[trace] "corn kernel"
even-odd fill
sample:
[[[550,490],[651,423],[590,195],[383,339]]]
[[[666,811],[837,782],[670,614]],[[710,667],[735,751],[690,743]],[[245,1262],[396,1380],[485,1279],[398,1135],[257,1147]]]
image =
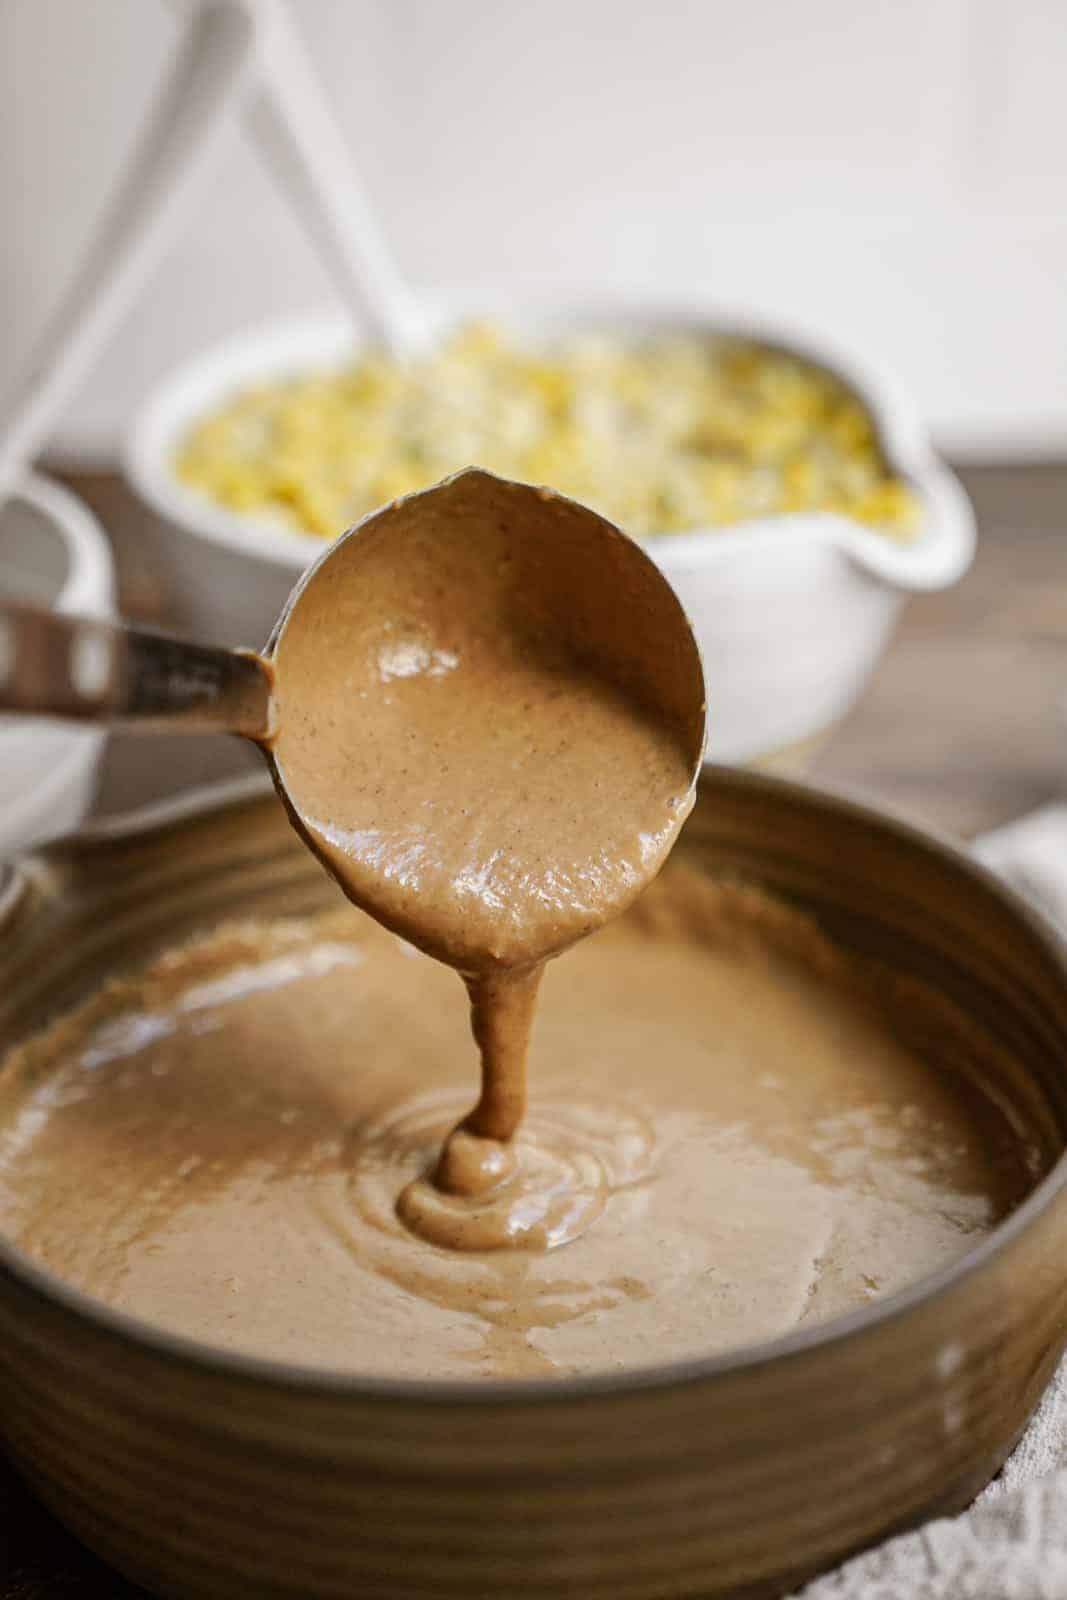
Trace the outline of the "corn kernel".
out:
[[[847,389],[828,372],[768,347],[737,341],[671,337],[628,344],[600,335],[573,336],[549,351],[528,351],[487,323],[462,327],[427,356],[403,365],[377,353],[334,371],[251,385],[190,428],[174,460],[179,478],[240,513],[256,511],[328,538],[376,506],[472,463],[526,481],[545,482],[590,504],[640,537],[782,512],[830,509],[863,521],[902,541],[919,532],[919,505],[912,491],[888,472],[870,418]]]

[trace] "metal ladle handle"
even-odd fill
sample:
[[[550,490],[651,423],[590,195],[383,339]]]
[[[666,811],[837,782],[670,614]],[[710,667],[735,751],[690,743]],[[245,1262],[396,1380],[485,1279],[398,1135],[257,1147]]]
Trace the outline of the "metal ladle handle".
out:
[[[260,741],[269,737],[272,681],[269,664],[256,654],[213,647],[93,619],[65,616],[39,609],[0,601],[0,711],[96,722],[118,722],[148,729],[226,731]]]

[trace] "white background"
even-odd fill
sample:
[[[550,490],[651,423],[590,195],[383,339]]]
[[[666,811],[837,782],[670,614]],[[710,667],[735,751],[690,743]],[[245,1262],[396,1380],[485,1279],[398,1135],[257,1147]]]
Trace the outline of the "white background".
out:
[[[435,293],[508,285],[521,295],[645,291],[787,313],[888,361],[915,390],[941,442],[960,452],[1033,454],[1067,449],[1067,0],[537,0],[295,0],[307,41],[407,273]],[[176,18],[162,0],[0,0],[0,380],[13,371],[75,266],[175,43]],[[65,450],[105,453],[146,385],[176,358],[249,321],[330,300],[330,284],[238,131],[199,196],[195,230],[174,250],[66,420],[59,443]]]

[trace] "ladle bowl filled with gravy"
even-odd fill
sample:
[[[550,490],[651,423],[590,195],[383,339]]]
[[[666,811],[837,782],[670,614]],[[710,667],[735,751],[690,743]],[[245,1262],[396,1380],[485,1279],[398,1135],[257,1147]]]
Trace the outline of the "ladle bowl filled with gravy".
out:
[[[955,851],[868,811],[766,778],[711,769],[672,857],[654,884],[614,921],[547,964],[530,1044],[524,1159],[538,1166],[539,1190],[578,1198],[580,1225],[551,1238],[553,1220],[516,1241],[430,1238],[396,1196],[431,1176],[444,1139],[476,1101],[477,1073],[455,975],[348,904],[294,834],[279,803],[262,789],[212,796],[48,850],[22,864],[0,912],[0,1427],[13,1460],[84,1541],[149,1590],[166,1596],[626,1597],[776,1595],[891,1530],[967,1503],[1016,1441],[1066,1340],[1067,979],[1058,943],[1008,892]]]

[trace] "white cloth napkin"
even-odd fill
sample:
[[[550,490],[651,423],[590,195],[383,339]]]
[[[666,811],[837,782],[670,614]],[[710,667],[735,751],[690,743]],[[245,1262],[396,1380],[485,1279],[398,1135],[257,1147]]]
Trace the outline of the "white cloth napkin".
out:
[[[802,1591],[802,1600],[1067,1600],[1067,1360],[1061,1366],[1022,1441],[999,1476],[964,1515],[934,1522],[858,1557],[839,1570],[815,1581]],[[973,842],[975,853],[1067,931],[1067,804],[1055,803]]]
[[[1064,1600],[1067,1595],[1067,1364],[1061,1367],[1019,1447],[997,1478],[968,1511],[956,1518],[936,1521],[868,1552],[803,1589],[801,1600]]]

